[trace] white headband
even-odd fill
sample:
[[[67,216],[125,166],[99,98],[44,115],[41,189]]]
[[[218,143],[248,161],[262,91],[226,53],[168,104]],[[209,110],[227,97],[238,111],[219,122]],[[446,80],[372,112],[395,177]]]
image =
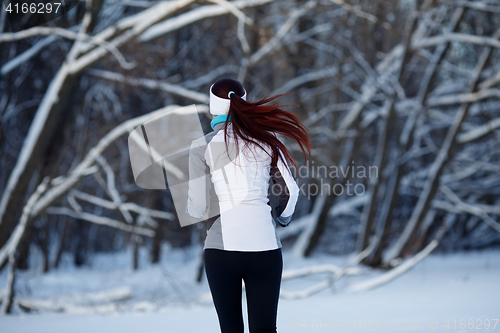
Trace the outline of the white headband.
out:
[[[213,84],[210,88],[210,113],[214,115],[218,115],[227,114],[229,110],[230,104],[230,99],[221,98],[213,94],[212,90]],[[246,90],[244,94],[241,98],[246,101]]]

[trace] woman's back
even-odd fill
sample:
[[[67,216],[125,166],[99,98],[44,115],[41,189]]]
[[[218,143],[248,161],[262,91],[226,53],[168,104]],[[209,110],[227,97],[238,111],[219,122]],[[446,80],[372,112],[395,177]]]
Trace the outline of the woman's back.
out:
[[[261,147],[253,143],[243,146],[234,144],[234,137],[229,126],[229,141],[226,150],[226,145],[224,139],[224,129],[220,130],[209,143],[205,155],[206,161],[210,168],[213,183],[220,202],[228,203],[234,206],[240,203],[244,203],[248,204],[252,203],[267,206],[267,200],[268,186],[270,178],[270,171],[271,157]]]
[[[265,145],[260,146],[252,143],[235,145],[234,136],[230,126],[228,126],[228,143],[226,148],[224,128],[219,129],[207,145],[205,153],[205,160],[210,169],[211,180],[218,198],[221,216],[208,231],[205,248],[217,248],[227,250],[250,251],[260,251],[280,248],[281,244],[277,235],[268,197],[271,165],[270,149],[264,150]],[[277,168],[283,176],[282,195],[287,198],[286,203],[289,208],[286,213],[292,214],[298,195],[298,188],[284,164],[280,161]]]

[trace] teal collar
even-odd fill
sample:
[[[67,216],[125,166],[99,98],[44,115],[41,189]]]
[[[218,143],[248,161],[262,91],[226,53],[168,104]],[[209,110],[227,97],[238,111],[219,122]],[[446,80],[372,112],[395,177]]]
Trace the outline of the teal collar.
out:
[[[214,118],[212,119],[211,124],[212,129],[214,129],[214,126],[219,123],[224,122],[225,122],[227,118],[227,121],[229,121],[231,120],[231,117],[230,116],[228,120],[228,116],[229,115],[225,114],[222,115],[218,115]]]

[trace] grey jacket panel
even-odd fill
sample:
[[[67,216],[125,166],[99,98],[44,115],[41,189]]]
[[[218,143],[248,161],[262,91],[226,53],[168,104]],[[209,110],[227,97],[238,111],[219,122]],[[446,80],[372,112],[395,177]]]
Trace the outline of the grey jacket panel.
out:
[[[276,229],[275,230],[275,235],[278,246],[278,248],[282,248],[282,245],[278,234]],[[276,225],[275,220],[273,217],[272,222],[273,224],[275,228],[276,228]]]
[[[222,231],[220,215],[219,215],[206,231],[206,236],[203,249],[210,248],[212,248],[224,250],[224,247],[222,235]]]
[[[284,211],[290,197],[289,190],[278,168],[276,167],[274,172],[271,177],[274,186],[275,192],[278,196],[279,200],[278,206],[274,207],[276,215],[275,218],[282,227],[286,227],[290,223],[292,216],[284,217],[280,215]]]

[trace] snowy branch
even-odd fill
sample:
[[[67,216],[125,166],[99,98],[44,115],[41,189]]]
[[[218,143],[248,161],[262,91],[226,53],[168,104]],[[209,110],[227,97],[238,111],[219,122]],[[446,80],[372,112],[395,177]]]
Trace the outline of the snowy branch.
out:
[[[110,196],[114,203],[118,208],[125,220],[129,224],[133,223],[133,218],[128,210],[122,208],[123,203],[121,199],[120,194],[116,188],[115,181],[115,175],[112,169],[109,165],[105,158],[104,159],[101,154],[100,156],[97,156],[96,161],[106,173],[107,183],[106,181],[108,195]]]
[[[5,33],[0,35],[0,44],[2,43],[11,42],[35,36],[39,35],[54,36],[58,36],[77,41],[84,41],[101,47],[110,52],[117,60],[122,68],[129,69],[135,67],[135,62],[127,62],[125,58],[114,44],[110,43],[105,40],[95,37],[80,33],[76,33],[69,30],[57,27],[35,27],[15,33]]]
[[[438,0],[439,2],[450,5],[457,6],[461,6],[466,7],[477,10],[495,13],[500,13],[500,6],[493,6],[483,2],[477,1],[472,2],[472,1],[450,0]]]
[[[98,144],[92,148],[79,165],[75,167],[71,173],[57,182],[50,190],[38,200],[32,211],[32,216],[36,216],[53,203],[58,198],[68,191],[73,188],[76,183],[84,176],[88,173],[88,169],[92,167],[96,161],[97,158],[118,138],[134,130],[135,128],[148,120],[165,113],[179,108],[178,106],[168,106],[166,107],[144,115],[127,121],[118,126],[112,130],[98,142]],[[208,111],[208,107],[205,105],[195,105],[195,111]],[[177,174],[176,170],[171,170],[172,173]]]
[[[29,311],[58,312],[83,313],[105,313],[118,310],[113,302],[116,302],[126,300],[132,296],[132,290],[127,287],[123,287],[104,291],[67,296],[63,296],[40,300],[38,299],[18,298],[17,302],[22,309]],[[93,306],[85,306],[80,303],[89,303]],[[95,303],[105,303],[101,305],[95,305]]]
[[[115,210],[120,207],[121,209],[137,213],[141,215],[173,221],[175,217],[174,214],[167,212],[156,210],[141,206],[131,202],[127,203],[128,202],[122,203],[118,207],[115,202],[109,201],[96,196],[91,195],[87,193],[75,189],[68,192],[68,198],[73,197],[104,208],[111,210]]]
[[[380,20],[375,16],[369,13],[363,11],[358,8],[347,3],[343,0],[329,0],[333,3],[336,4],[341,7],[345,10],[357,16],[365,19],[373,23],[379,24],[381,25],[386,29],[390,29],[393,27],[387,22],[385,22]]]
[[[354,123],[366,105],[367,105],[378,90],[378,85],[371,80],[367,78],[361,89],[361,96],[360,100],[355,101],[354,104],[347,113],[341,120],[337,130],[346,130]],[[380,78],[381,82],[385,82],[389,77],[399,70],[402,65],[401,62],[401,57],[403,56],[404,48],[402,44],[397,44],[391,51],[376,67],[376,71]]]
[[[228,8],[218,5],[208,5],[206,6],[202,6],[180,15],[152,26],[141,34],[138,39],[143,42],[152,40],[170,32],[179,29],[179,28],[207,18],[215,17],[225,15],[230,13]],[[273,0],[244,0],[231,2],[231,6],[240,10],[244,8],[249,8],[266,4],[275,1]]]
[[[39,41],[34,45],[30,48],[14,58],[10,60],[0,67],[0,75],[5,75],[12,71],[12,70],[16,68],[23,63],[29,60],[35,56],[44,48],[59,39],[59,36],[55,35],[51,35]]]
[[[470,142],[483,137],[492,132],[500,128],[500,118],[496,118],[483,125],[477,127],[464,133],[459,134],[457,138],[457,142],[461,144],[469,143]]]
[[[353,284],[346,288],[345,292],[356,292],[369,290],[380,286],[386,284],[391,281],[400,276],[409,270],[426,257],[436,248],[445,230],[446,229],[442,225],[438,232],[438,236],[429,243],[423,250],[418,253],[397,266],[386,273],[371,279]]]
[[[455,95],[450,95],[438,97],[432,97],[427,100],[427,105],[432,107],[436,106],[445,105],[449,105],[465,103],[472,103],[477,102],[484,99],[492,98],[496,98],[500,99],[500,89],[488,89],[486,90],[481,90],[477,92]]]
[[[27,226],[30,221],[30,216],[33,210],[36,203],[45,191],[49,183],[49,178],[45,177],[42,182],[31,195],[23,209],[22,215],[18,224],[11,235],[7,242],[0,250],[0,267],[3,266],[8,257],[13,255],[17,249],[22,238],[25,232]]]
[[[324,79],[330,77],[335,76],[338,72],[337,66],[321,69],[317,71],[305,74],[294,78],[269,94],[272,95],[284,94],[291,91],[297,87],[306,83]]]
[[[131,233],[148,237],[155,237],[155,231],[147,228],[136,226],[131,225],[121,222],[117,220],[105,217],[83,212],[77,212],[68,208],[64,207],[50,207],[46,209],[46,214],[59,215],[63,215],[78,219],[84,220],[93,223],[118,229]]]
[[[134,78],[126,77],[122,74],[103,70],[91,69],[87,72],[93,76],[116,82],[125,83],[134,86],[144,87],[151,89],[164,91],[169,93],[201,103],[206,103],[209,99],[209,95],[190,90],[178,85],[172,84],[158,80],[143,78]]]
[[[448,33],[440,36],[430,37],[412,42],[412,48],[416,49],[428,47],[438,45],[443,43],[452,42],[465,42],[478,45],[491,46],[491,47],[500,48],[500,42],[496,38],[465,34],[461,33]]]
[[[491,218],[488,214],[492,212],[491,208],[488,211],[484,205],[480,206],[475,205],[467,203],[463,201],[445,185],[441,185],[440,189],[455,205],[460,211],[466,212],[470,214],[475,215],[481,218],[492,228],[498,232],[500,232],[500,223]],[[500,209],[496,207],[493,207],[493,212],[500,216]]]

